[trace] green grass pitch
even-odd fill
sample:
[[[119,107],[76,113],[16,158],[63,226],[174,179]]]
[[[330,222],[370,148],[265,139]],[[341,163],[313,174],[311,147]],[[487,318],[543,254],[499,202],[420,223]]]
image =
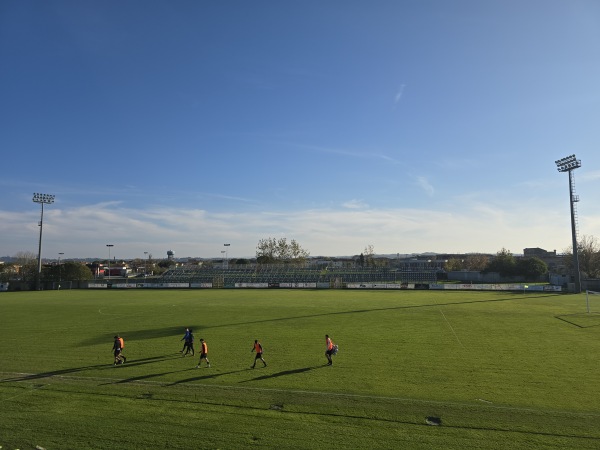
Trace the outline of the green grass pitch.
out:
[[[585,315],[585,295],[491,292],[292,290],[248,290],[79,290],[0,294],[0,447],[5,449],[105,449],[276,448],[411,449],[600,448],[600,316]],[[193,327],[197,345],[201,337],[207,341],[212,368],[196,368],[197,357],[180,357],[184,327]],[[125,338],[126,365],[112,366],[112,337],[116,332]],[[326,366],[324,336],[327,332],[341,348],[331,367]],[[253,368],[252,340],[261,339],[268,367]]]

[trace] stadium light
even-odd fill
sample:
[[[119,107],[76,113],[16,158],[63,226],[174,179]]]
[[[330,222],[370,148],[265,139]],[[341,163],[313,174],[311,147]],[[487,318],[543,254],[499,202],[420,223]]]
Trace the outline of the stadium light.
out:
[[[41,263],[42,241],[43,219],[44,204],[50,204],[54,203],[55,195],[48,194],[34,193],[32,201],[41,204],[41,216],[39,224],[40,230],[39,238],[38,261],[38,269],[36,279],[36,289],[39,290],[41,289]]]
[[[579,201],[578,195],[575,195],[574,178],[572,171],[580,167],[581,167],[581,161],[576,158],[575,154],[571,155],[555,161],[558,172],[569,172],[569,178],[570,207],[571,219],[572,242],[573,252],[574,272],[575,290],[576,293],[581,293],[581,288],[580,269],[578,255],[577,230],[577,213],[575,203]]]
[[[577,168],[581,167],[581,161],[576,159],[576,157],[574,154],[569,156],[555,161],[557,165],[557,170],[560,172],[569,172]]]
[[[61,260],[61,255],[64,255],[64,252],[59,252],[58,255],[59,255],[58,258],[59,276],[59,290],[60,288],[60,284],[62,280],[61,277],[61,265],[60,258]]]
[[[230,245],[229,243],[225,243],[224,246],[226,247],[225,254],[226,266],[228,269],[228,248]]]
[[[147,275],[147,266],[146,262],[147,264],[146,258],[144,258],[144,277],[148,276]],[[148,255],[148,252],[146,251],[145,250],[144,255]]]
[[[106,245],[108,248],[108,253],[109,257],[108,258],[108,277],[110,280],[110,257],[111,259],[110,253],[111,247],[115,247],[114,246],[113,244],[106,244]]]

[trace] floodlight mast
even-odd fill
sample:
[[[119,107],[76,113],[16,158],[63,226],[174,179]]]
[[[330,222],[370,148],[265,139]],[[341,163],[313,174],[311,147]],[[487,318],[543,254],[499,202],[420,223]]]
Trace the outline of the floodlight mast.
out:
[[[108,263],[108,279],[110,279],[111,272],[110,267],[110,251],[113,246],[114,248],[114,244],[106,244],[106,246],[108,249],[108,256],[109,254]],[[106,279],[106,276],[105,277]]]
[[[228,270],[228,248],[230,245],[229,243],[225,243],[224,246],[225,248],[226,246],[225,253],[225,265]]]
[[[59,252],[58,260],[59,276],[59,290],[60,288],[60,284],[62,280],[61,269],[61,264],[60,260],[62,255],[64,255],[64,252]]]
[[[38,268],[36,278],[36,289],[41,291],[41,263],[42,241],[43,222],[43,218],[44,204],[50,204],[54,203],[55,195],[48,194],[34,193],[32,201],[41,204],[41,216],[39,224],[40,230],[39,237],[38,260]]]
[[[578,255],[577,229],[576,212],[576,208],[575,203],[579,201],[579,197],[574,193],[574,176],[572,171],[580,167],[581,167],[581,161],[579,161],[574,154],[555,161],[558,172],[569,172],[569,178],[570,207],[571,219],[572,242],[573,252],[575,293],[581,293],[581,286],[580,269]]]

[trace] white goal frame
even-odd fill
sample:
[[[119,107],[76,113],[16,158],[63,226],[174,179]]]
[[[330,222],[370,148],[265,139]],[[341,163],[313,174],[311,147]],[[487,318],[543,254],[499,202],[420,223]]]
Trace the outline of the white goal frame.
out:
[[[52,289],[55,290],[72,289],[72,281],[63,281],[59,282],[53,282]]]
[[[586,299],[587,313],[589,314],[591,313],[590,306],[590,294],[593,295],[600,295],[600,292],[588,290],[586,290]]]

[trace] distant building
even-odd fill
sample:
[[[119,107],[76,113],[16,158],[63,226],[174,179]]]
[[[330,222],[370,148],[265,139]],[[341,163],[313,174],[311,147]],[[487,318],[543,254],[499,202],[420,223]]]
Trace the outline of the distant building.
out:
[[[167,251],[167,259],[170,261],[174,260],[174,252],[172,250],[168,250],[170,251]]]
[[[557,255],[555,249],[551,252],[540,248],[524,248],[523,253],[524,257],[537,257],[541,259],[543,258],[556,257]]]
[[[546,263],[548,267],[549,272],[554,273],[562,274],[566,273],[566,268],[564,263],[564,259],[563,255],[557,255],[556,250],[550,251],[545,250],[540,248],[525,248],[523,251],[523,256],[526,258],[530,258],[534,257],[538,258]]]

